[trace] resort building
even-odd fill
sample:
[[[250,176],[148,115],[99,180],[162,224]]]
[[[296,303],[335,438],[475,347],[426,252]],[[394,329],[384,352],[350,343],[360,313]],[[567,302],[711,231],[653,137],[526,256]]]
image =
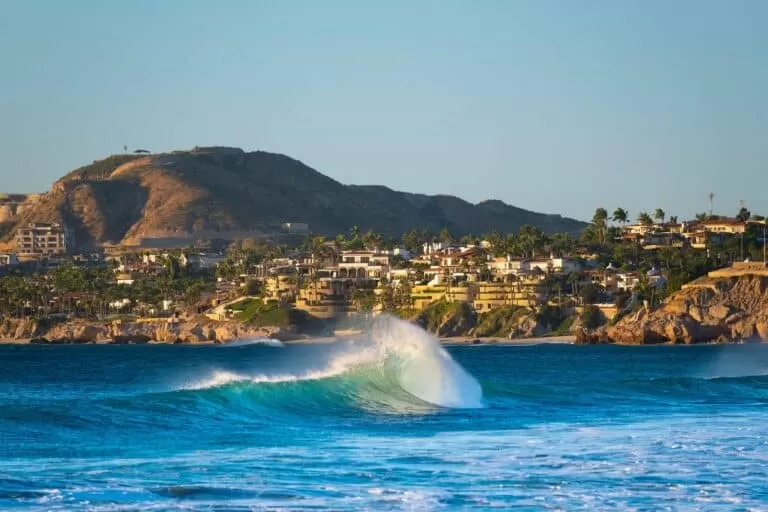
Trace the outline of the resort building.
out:
[[[74,239],[72,231],[61,224],[55,223],[34,223],[19,229],[16,236],[16,251],[20,259],[37,259],[63,255],[68,253],[74,248]]]

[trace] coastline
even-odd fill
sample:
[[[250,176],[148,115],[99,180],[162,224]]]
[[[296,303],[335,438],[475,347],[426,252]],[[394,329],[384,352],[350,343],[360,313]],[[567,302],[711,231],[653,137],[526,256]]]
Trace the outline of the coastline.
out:
[[[307,335],[295,335],[282,339],[270,336],[256,336],[226,340],[187,342],[153,340],[137,342],[127,341],[117,341],[109,338],[84,341],[80,340],[53,340],[42,342],[32,338],[0,340],[0,345],[143,345],[170,345],[209,346],[234,344],[253,339],[263,338],[280,342],[288,345],[301,344],[320,344],[333,343],[339,341],[357,339],[362,333],[356,334],[345,333],[341,335],[312,337]],[[449,346],[454,345],[527,345],[550,344],[575,344],[577,338],[571,334],[567,336],[559,336],[527,338],[476,337],[468,336],[446,337],[438,338],[441,344]]]
[[[440,338],[441,343],[445,345],[519,345],[546,344],[575,344],[576,340],[575,335],[563,335],[559,336],[520,338],[484,337],[461,336],[445,338]]]

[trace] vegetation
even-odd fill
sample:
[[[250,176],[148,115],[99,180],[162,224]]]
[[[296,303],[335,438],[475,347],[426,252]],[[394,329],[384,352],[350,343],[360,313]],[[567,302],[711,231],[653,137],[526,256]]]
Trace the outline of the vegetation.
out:
[[[474,332],[474,336],[485,337],[505,337],[509,334],[520,319],[522,317],[531,313],[530,309],[516,306],[508,306],[510,307],[499,308],[480,314]]]
[[[428,331],[433,332],[437,330],[443,322],[446,317],[451,314],[456,314],[461,312],[462,304],[455,302],[449,302],[443,300],[432,303],[419,313],[418,322]]]
[[[604,317],[599,308],[595,306],[589,306],[585,307],[581,315],[581,321],[583,326],[590,329],[594,329],[604,324]]]
[[[120,154],[113,155],[101,160],[96,160],[91,164],[83,166],[72,171],[63,177],[61,181],[101,180],[108,178],[117,168],[140,157],[140,155],[135,155]]]
[[[537,322],[557,332],[566,332],[573,320],[561,313],[576,305],[586,306],[581,319],[587,327],[603,321],[599,310],[589,305],[612,301],[621,309],[631,297],[634,304],[646,300],[653,306],[685,284],[718,267],[743,258],[762,259],[762,229],[751,228],[741,235],[708,240],[704,249],[668,246],[647,250],[630,236],[622,236],[618,224],[629,223],[629,212],[619,207],[612,211],[597,207],[590,223],[578,236],[568,233],[549,233],[528,223],[509,233],[495,231],[478,236],[463,235],[462,242],[488,247],[489,255],[528,258],[569,256],[591,272],[552,273],[538,269],[537,287],[544,291],[530,300],[529,308],[508,307],[481,314],[477,320],[477,335],[505,335],[522,316],[537,308]],[[31,317],[42,319],[75,316],[103,319],[141,315],[172,314],[177,310],[191,310],[216,289],[216,277],[229,287],[230,298],[242,294],[252,297],[266,297],[267,265],[289,254],[288,246],[258,238],[248,238],[230,245],[224,261],[214,270],[193,274],[183,265],[181,250],[165,254],[161,264],[134,274],[132,284],[117,283],[115,267],[67,262],[47,272],[37,269],[0,276],[0,314],[4,317]],[[312,233],[303,240],[292,263],[279,263],[295,288],[316,288],[323,275],[321,268],[338,264],[343,250],[380,250],[402,245],[417,252],[425,242],[452,243],[458,238],[450,224],[432,232],[422,227],[404,232],[400,241],[373,230],[364,231],[356,225],[332,238]],[[378,290],[356,284],[342,292],[359,313],[378,309],[407,318],[415,317],[432,331],[450,315],[463,314],[458,303],[438,301],[419,313],[413,310],[415,300],[446,292],[442,285],[430,288],[416,298],[413,293],[413,285],[424,280],[429,264],[412,264],[404,259],[391,257],[391,269],[412,269],[409,279],[381,277]],[[279,295],[280,302],[248,299],[232,306],[238,320],[255,325],[285,325],[306,320],[299,312],[283,307],[291,300]],[[463,262],[463,270],[482,282],[503,278],[493,275],[484,254]],[[600,285],[632,270],[638,281],[623,292],[611,294]],[[653,213],[639,212],[637,221],[649,227],[668,218],[666,212],[658,208]],[[93,176],[120,161],[114,160],[83,175]],[[123,261],[135,264],[140,255],[124,253]],[[758,218],[742,207],[739,219]]]
[[[41,318],[53,315],[77,315],[101,319],[111,314],[155,314],[163,310],[164,300],[192,307],[199,301],[204,293],[210,292],[213,288],[213,283],[203,278],[179,274],[174,277],[168,274],[138,276],[131,285],[117,283],[112,269],[105,266],[81,267],[67,264],[58,267],[47,273],[36,273],[29,275],[9,275],[0,277],[0,313],[6,317],[18,317],[29,316]]]

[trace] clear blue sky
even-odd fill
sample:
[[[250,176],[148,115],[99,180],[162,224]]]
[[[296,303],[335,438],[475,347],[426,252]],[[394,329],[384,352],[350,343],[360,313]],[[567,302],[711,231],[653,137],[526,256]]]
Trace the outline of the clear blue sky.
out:
[[[42,191],[68,170],[128,147],[160,151],[204,145],[225,145],[285,153],[344,183],[379,184],[414,192],[455,194],[474,202],[492,198],[530,209],[589,219],[596,206],[628,208],[633,219],[639,211],[663,207],[671,215],[688,216],[707,209],[709,191],[716,192],[715,210],[734,215],[742,198],[753,212],[768,215],[768,1],[572,0],[273,1],[119,0],[3,0],[0,4],[0,191]]]

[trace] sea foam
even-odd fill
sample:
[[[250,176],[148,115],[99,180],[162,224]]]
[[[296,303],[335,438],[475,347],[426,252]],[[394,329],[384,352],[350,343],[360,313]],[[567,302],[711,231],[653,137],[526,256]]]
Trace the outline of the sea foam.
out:
[[[287,374],[279,374],[236,372],[216,370],[202,378],[184,385],[184,389],[205,389],[224,386],[236,383],[271,384],[322,380],[331,378],[348,377],[359,387],[375,387],[378,392],[385,395],[389,392],[400,394],[404,392],[423,402],[436,406],[450,408],[478,408],[483,406],[482,389],[478,382],[455,361],[441,345],[437,339],[415,325],[389,316],[381,316],[373,322],[365,337],[355,340],[324,345],[326,361],[321,367],[313,367],[314,361],[307,361],[307,369]]]

